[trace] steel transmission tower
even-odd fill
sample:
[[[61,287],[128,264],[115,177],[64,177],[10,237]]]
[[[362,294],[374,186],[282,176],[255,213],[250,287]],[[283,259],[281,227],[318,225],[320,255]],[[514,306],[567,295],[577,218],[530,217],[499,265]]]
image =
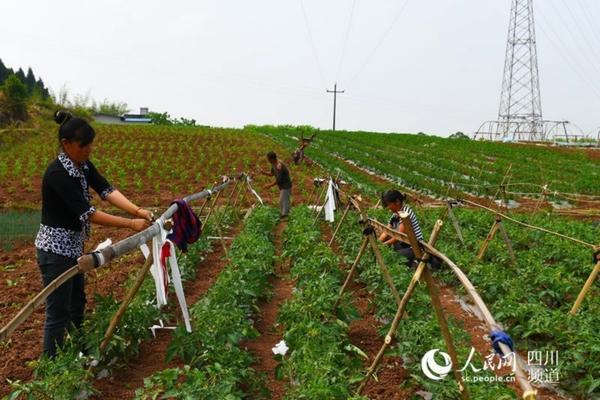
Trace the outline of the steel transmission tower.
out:
[[[494,140],[523,140],[530,141],[545,140],[544,123],[542,119],[542,115],[539,80],[533,9],[533,0],[512,0],[501,95],[498,120],[484,122],[475,135]]]

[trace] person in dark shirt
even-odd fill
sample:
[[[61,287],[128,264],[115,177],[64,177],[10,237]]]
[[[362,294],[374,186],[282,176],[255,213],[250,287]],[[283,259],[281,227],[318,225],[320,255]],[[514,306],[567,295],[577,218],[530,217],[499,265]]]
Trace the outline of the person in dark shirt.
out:
[[[268,176],[274,176],[275,180],[272,184],[266,185],[264,189],[269,189],[277,185],[280,192],[279,204],[280,208],[280,218],[286,218],[289,214],[292,183],[289,171],[287,167],[283,162],[279,161],[275,152],[271,151],[267,155],[267,159],[271,165],[271,170],[268,172],[261,169],[261,174]]]
[[[83,255],[85,239],[89,238],[91,223],[107,226],[128,228],[134,231],[141,231],[148,227],[152,217],[152,213],[133,204],[121,193],[113,188],[109,183],[98,171],[89,159],[92,150],[95,131],[85,120],[73,117],[65,111],[57,111],[53,117],[60,126],[58,136],[61,148],[60,154],[48,167],[43,177],[42,186],[42,214],[40,227],[35,242],[38,263],[41,273],[44,287],[68,269],[77,264],[77,258]],[[66,330],[70,327],[78,328],[82,325],[86,300],[84,274],[79,274],[63,284],[46,299],[46,314],[43,349],[46,356],[53,357],[58,347],[62,346]],[[108,214],[98,210],[91,205],[90,187],[99,194],[100,198],[135,217],[130,219]]]
[[[418,240],[424,240],[424,236],[416,215],[410,206],[405,204],[406,196],[398,190],[388,190],[382,194],[381,199],[383,206],[392,212],[388,227],[393,229],[402,233],[406,232],[404,224],[406,222],[400,217],[399,213],[404,212],[408,214],[408,220]],[[412,247],[408,244],[382,233],[379,238],[384,244],[392,246],[395,251],[406,259],[406,265],[410,267],[415,266],[415,256]],[[431,255],[428,264],[434,268],[439,268],[441,265],[441,260]]]

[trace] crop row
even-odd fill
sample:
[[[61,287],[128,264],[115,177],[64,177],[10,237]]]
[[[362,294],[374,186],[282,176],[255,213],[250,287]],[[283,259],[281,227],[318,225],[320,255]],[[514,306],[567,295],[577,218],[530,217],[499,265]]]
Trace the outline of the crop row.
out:
[[[348,340],[349,312],[335,313],[333,306],[344,277],[339,267],[339,260],[323,241],[319,227],[314,225],[311,211],[305,207],[296,207],[292,211],[285,233],[284,256],[292,262],[291,275],[296,281],[293,297],[284,303],[279,313],[278,322],[285,326],[284,339],[290,350],[285,356],[279,356],[278,376],[290,382],[285,399],[352,399],[353,382],[361,378],[360,371],[361,361],[358,354],[363,353]]]
[[[144,379],[144,387],[136,391],[136,399],[178,398],[183,399],[226,399],[231,400],[245,398],[249,395],[253,398],[261,398],[265,395],[263,379],[250,367],[254,359],[250,353],[240,348],[240,341],[251,339],[258,335],[253,323],[259,299],[264,298],[270,290],[268,276],[273,273],[275,248],[271,238],[277,214],[273,208],[260,207],[251,214],[243,230],[235,239],[229,253],[229,263],[203,298],[190,308],[193,332],[189,333],[179,326],[168,347],[167,359],[179,358],[186,364],[182,367],[163,370]]]

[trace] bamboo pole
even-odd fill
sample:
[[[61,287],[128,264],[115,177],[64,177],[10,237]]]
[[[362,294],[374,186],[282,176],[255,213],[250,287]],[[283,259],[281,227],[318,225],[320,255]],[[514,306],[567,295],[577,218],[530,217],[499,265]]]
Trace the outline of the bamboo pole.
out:
[[[504,241],[506,245],[512,264],[516,264],[517,260],[510,240],[504,226],[501,220],[498,224],[499,230]]]
[[[586,295],[589,291],[592,285],[596,279],[600,271],[600,260],[597,256],[597,262],[594,268],[590,274],[586,282],[580,292],[572,308],[569,313],[571,315],[575,315],[580,307]]]
[[[210,218],[213,212],[216,207],[217,202],[222,192],[220,191],[219,191],[213,200],[212,204],[204,221],[203,229],[206,230]]]
[[[452,209],[452,206],[449,201],[447,203],[446,201],[447,212],[453,226],[456,232],[458,238],[462,245],[464,246],[465,244],[460,225]]]
[[[429,269],[426,265],[423,271],[423,276],[425,280],[438,323],[440,327],[448,352],[452,361],[452,366],[458,366],[459,364],[455,346],[442,306],[439,296],[439,289],[433,280]],[[423,259],[425,253],[422,250],[419,242],[414,232],[412,224],[406,223],[404,227],[414,252],[416,258]],[[469,400],[469,394],[467,389],[463,382],[461,371],[453,367],[453,373],[461,394],[461,398],[464,400]],[[410,221],[408,213],[399,213],[403,221]]]
[[[111,320],[100,346],[99,351],[100,355],[104,352],[115,332],[117,326],[129,305],[139,290],[145,279],[148,272],[152,266],[153,262],[153,255],[150,253],[144,263],[137,276],[133,286],[129,290],[126,296],[122,301],[117,312],[115,314]]]
[[[542,232],[566,239],[593,249],[597,246],[594,244],[556,232],[543,228],[522,222],[511,217],[496,211],[490,208],[475,202],[464,199],[459,200],[464,203],[469,204],[493,213],[501,217],[505,220],[508,220],[512,222],[522,226],[533,230],[537,230]]]
[[[328,244],[329,247],[331,247],[346,217],[351,207],[352,203],[350,202],[349,201],[340,220],[337,225],[331,238]]]
[[[342,296],[352,279],[356,269],[366,249],[369,242],[367,237],[363,237],[359,251],[350,269],[342,286],[339,291],[338,296],[334,304],[333,309],[337,309]]]
[[[384,262],[384,261],[373,234],[369,234],[368,237],[369,242],[381,271],[385,281],[390,288],[392,294],[395,299],[397,304],[399,305],[401,301],[399,294],[394,284],[390,273]]]
[[[22,324],[31,314],[35,308],[44,303],[47,297],[59,287],[74,276],[81,272],[77,264],[66,271],[48,285],[23,307],[17,315],[4,327],[0,331],[0,342],[10,336],[18,326]]]
[[[327,185],[324,181],[322,184],[321,192],[320,190],[318,197],[314,200],[316,200],[315,204],[315,208],[313,211],[313,218],[315,215],[320,213],[320,209],[318,209],[318,207],[322,200],[323,196],[326,192],[327,188]]]
[[[482,259],[490,243],[493,239],[499,228],[499,221],[500,220],[496,219],[493,224],[490,230],[480,248],[476,257],[479,261],[480,260]]]
[[[427,253],[418,266],[410,282],[408,287],[401,300],[393,320],[384,340],[383,344],[369,368],[357,391],[357,395],[361,394],[375,371],[388,347],[391,343],[401,319],[404,315],[408,302],[411,297],[424,269],[426,268],[426,262],[429,255]],[[430,244],[434,245],[443,224],[442,220],[438,220],[435,225],[429,240]]]

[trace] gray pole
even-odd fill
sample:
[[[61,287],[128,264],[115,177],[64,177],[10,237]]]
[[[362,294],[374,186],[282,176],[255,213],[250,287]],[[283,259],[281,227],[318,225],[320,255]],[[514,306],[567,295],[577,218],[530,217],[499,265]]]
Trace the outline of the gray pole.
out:
[[[336,103],[337,93],[344,93],[345,91],[346,90],[338,91],[337,90],[337,81],[334,85],[334,90],[332,91],[327,89],[326,92],[329,93],[333,93],[334,95],[333,115],[333,131],[335,131],[336,111]]]

